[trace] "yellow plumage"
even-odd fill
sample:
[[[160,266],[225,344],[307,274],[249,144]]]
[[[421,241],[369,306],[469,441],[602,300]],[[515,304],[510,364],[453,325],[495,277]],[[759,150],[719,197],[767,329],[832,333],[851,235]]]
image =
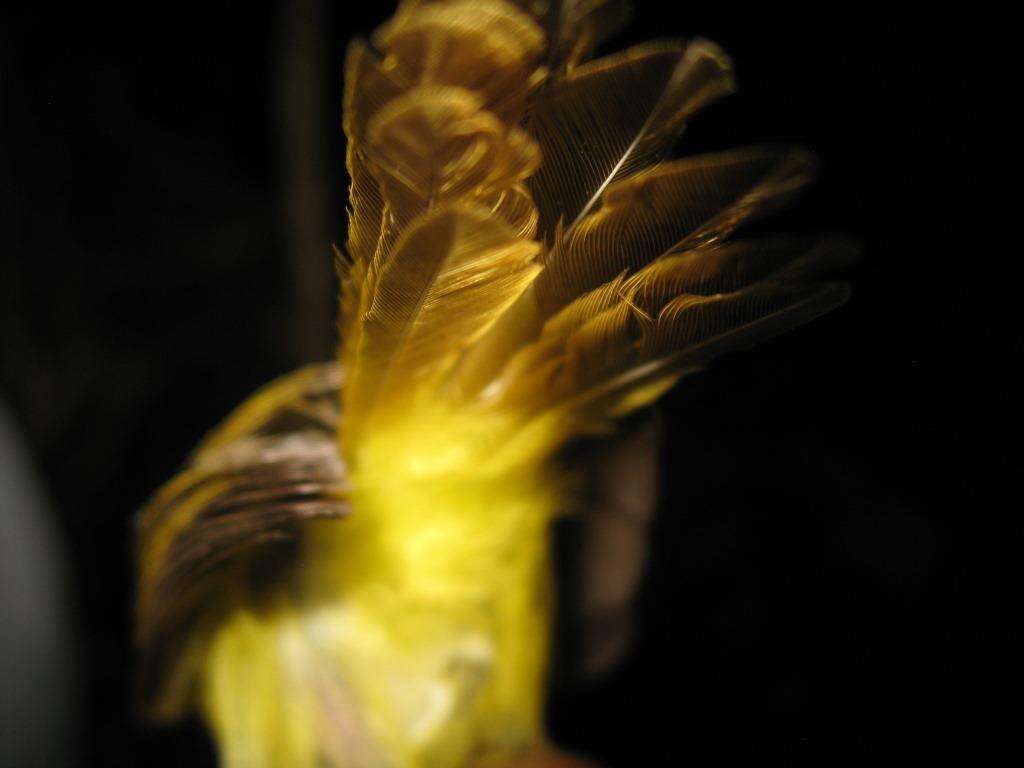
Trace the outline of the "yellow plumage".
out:
[[[729,61],[712,43],[656,43],[590,62],[586,58],[624,15],[616,0],[518,5],[500,0],[406,1],[370,43],[355,41],[347,54],[344,120],[351,187],[348,243],[338,263],[342,285],[340,361],[294,373],[256,396],[207,439],[185,472],[154,497],[139,520],[139,644],[143,651],[142,688],[151,712],[166,719],[198,707],[216,736],[223,764],[236,768],[335,767],[456,768],[477,760],[507,759],[544,745],[542,716],[551,616],[550,522],[571,506],[573,477],[551,458],[572,436],[607,428],[716,356],[803,323],[844,301],[846,288],[809,279],[850,257],[843,243],[727,242],[737,226],[786,202],[810,178],[811,158],[798,150],[757,148],[673,161],[663,159],[693,113],[733,87]]]

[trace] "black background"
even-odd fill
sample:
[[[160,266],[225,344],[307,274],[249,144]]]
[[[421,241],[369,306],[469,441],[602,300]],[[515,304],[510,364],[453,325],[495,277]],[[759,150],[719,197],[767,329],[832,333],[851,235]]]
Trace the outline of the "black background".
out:
[[[550,720],[556,740],[615,765],[730,764],[739,759],[915,765],[1002,764],[1016,687],[1010,676],[1014,500],[999,493],[1019,469],[1010,419],[1016,392],[1008,373],[1021,347],[1010,314],[1018,199],[1009,113],[1016,105],[1017,44],[1009,13],[980,5],[872,8],[864,4],[680,4],[680,12],[641,1],[623,43],[665,35],[708,36],[735,58],[741,91],[694,123],[679,149],[689,153],[765,141],[807,144],[822,159],[822,178],[800,205],[770,222],[774,231],[846,231],[863,244],[864,260],[851,274],[855,296],[846,307],[813,325],[683,383],[665,402],[664,489],[650,568],[639,603],[640,636],[628,663],[608,680],[554,699]],[[0,394],[14,411],[54,500],[70,560],[83,681],[80,765],[214,765],[207,741],[196,725],[160,732],[137,726],[130,707],[130,515],[212,424],[258,385],[304,361],[331,355],[333,318],[315,315],[334,295],[327,239],[343,240],[343,139],[340,134],[340,66],[346,39],[371,30],[391,12],[388,3],[324,4],[314,25],[324,47],[314,106],[329,141],[323,149],[330,230],[313,262],[315,297],[295,270],[285,195],[287,159],[281,57],[284,8],[316,5],[212,0],[203,3],[12,7],[0,15],[3,104],[0,155]]]

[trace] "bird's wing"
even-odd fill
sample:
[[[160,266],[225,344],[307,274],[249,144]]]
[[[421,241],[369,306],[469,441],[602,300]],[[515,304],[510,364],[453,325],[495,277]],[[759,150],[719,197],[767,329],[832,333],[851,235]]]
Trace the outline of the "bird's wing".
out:
[[[850,247],[830,242],[825,248],[789,241],[730,243],[735,231],[790,201],[813,178],[814,154],[792,147],[755,147],[666,161],[684,127],[703,107],[733,90],[732,62],[707,40],[655,42],[588,61],[595,45],[623,19],[622,3],[576,0],[546,4],[444,0],[403,3],[397,15],[367,42],[354,42],[347,63],[345,126],[351,182],[349,239],[338,268],[343,280],[342,357],[350,375],[343,392],[347,417],[343,449],[355,468],[361,442],[390,422],[415,420],[420,407],[493,410],[523,424],[560,413],[551,444],[648,403],[686,373],[698,369],[715,357],[806,322],[845,301],[846,287],[819,278]],[[697,279],[705,273],[728,275],[717,292]]]
[[[176,718],[187,703],[206,632],[215,620],[226,580],[282,578],[290,565],[291,547],[303,522],[317,518],[341,518],[348,513],[346,470],[335,439],[340,420],[338,391],[344,376],[335,362],[306,367],[269,384],[234,411],[201,445],[181,472],[154,495],[136,520],[138,568],[136,639],[141,653],[140,678],[144,708],[156,719]]]

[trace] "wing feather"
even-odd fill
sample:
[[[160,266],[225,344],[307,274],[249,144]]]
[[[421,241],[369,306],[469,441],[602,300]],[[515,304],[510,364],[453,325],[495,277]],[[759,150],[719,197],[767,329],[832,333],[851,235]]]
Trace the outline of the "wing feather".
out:
[[[813,157],[798,149],[749,148],[662,163],[613,184],[604,191],[600,208],[587,216],[566,236],[556,236],[543,271],[507,314],[466,355],[456,371],[451,388],[465,398],[476,396],[492,383],[512,354],[537,338],[547,320],[572,301],[623,273],[631,274],[659,258],[682,251],[701,249],[727,237],[744,222],[765,214],[784,204],[808,183],[813,174]]]
[[[518,238],[513,230],[481,208],[454,206],[433,210],[409,225],[378,277],[373,298],[366,310],[354,359],[353,378],[346,390],[346,411],[350,416],[345,436],[356,440],[371,411],[382,403],[397,412],[409,404],[409,394],[440,378],[464,348],[477,339],[537,274],[539,244]]]
[[[816,317],[846,300],[845,285],[815,282],[824,274],[851,261],[856,251],[845,239],[828,240],[800,249],[795,241],[776,240],[728,243],[661,258],[627,279],[623,274],[572,302],[545,323],[538,339],[514,355],[491,392],[498,400],[524,408],[542,409],[564,400],[576,402],[588,391],[602,392],[632,383],[631,371],[658,371],[652,397],[677,378],[678,370],[697,370],[717,356],[752,344]],[[542,384],[534,380],[530,368],[544,366],[548,372]],[[654,380],[644,373],[642,381]]]
[[[814,170],[811,155],[800,150],[751,148],[667,162],[608,187],[599,209],[585,219],[550,253],[544,273],[538,279],[536,290],[542,314],[548,316],[579,295],[602,284],[624,270],[633,271],[670,252],[691,249],[723,239],[744,222],[782,206],[809,181]]]
[[[732,91],[731,63],[715,44],[699,40],[687,46],[677,43],[649,43],[583,65],[541,93],[531,111],[530,127],[540,146],[545,164],[529,182],[541,214],[541,232],[550,238],[559,219],[569,222],[568,232],[597,205],[606,187],[661,159],[681,133],[687,120],[707,103]]]

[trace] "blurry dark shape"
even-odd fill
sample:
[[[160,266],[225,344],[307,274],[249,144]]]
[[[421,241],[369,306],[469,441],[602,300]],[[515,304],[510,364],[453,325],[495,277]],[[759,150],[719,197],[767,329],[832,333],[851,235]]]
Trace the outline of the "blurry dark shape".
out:
[[[67,570],[63,549],[53,523],[53,515],[28,454],[2,401],[0,401],[0,586],[0,764],[5,768],[69,765],[76,751],[77,731],[76,703],[77,695],[72,624],[68,611]]]
[[[603,447],[589,473],[596,485],[595,496],[582,521],[581,554],[578,563],[578,599],[581,625],[580,671],[586,677],[600,677],[610,672],[629,650],[634,630],[634,598],[641,582],[648,546],[650,522],[655,510],[660,482],[659,452],[662,434],[660,418],[648,417],[611,444]]]
[[[559,519],[554,530],[557,606],[550,691],[556,707],[572,706],[574,697],[614,675],[633,650],[637,628],[638,602],[647,568],[652,524],[660,502],[663,419],[660,410],[627,421],[615,438],[583,441],[568,452],[566,459],[582,468],[581,475],[590,479],[574,512]]]
[[[328,53],[324,35],[324,12],[319,0],[297,0],[282,3],[279,45],[279,67],[275,74],[278,94],[280,165],[286,220],[284,226],[288,260],[292,268],[294,352],[297,364],[328,357],[332,354],[335,282],[330,257],[331,221],[341,219],[342,211],[328,211],[330,165],[327,160],[327,132],[333,124],[324,109],[323,96],[327,92],[326,71]]]

